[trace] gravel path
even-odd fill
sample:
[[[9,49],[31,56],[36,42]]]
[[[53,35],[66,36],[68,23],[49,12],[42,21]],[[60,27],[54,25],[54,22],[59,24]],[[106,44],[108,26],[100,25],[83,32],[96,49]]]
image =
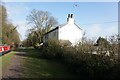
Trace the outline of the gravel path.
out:
[[[3,74],[3,78],[8,78],[6,79],[15,78],[20,78],[20,75],[22,71],[22,65],[23,57],[19,55],[23,55],[26,53],[22,52],[16,52],[12,57],[11,61],[10,59],[10,64],[7,68]]]

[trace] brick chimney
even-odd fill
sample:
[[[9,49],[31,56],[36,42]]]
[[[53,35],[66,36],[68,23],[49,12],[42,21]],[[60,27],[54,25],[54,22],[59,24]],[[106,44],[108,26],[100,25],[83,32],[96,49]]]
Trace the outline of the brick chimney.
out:
[[[68,16],[67,20],[68,24],[74,24],[74,21],[73,14],[68,14]]]

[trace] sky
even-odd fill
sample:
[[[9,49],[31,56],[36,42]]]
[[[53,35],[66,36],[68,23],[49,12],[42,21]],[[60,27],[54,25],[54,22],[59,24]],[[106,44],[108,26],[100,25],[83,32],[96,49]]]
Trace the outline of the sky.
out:
[[[67,19],[67,15],[71,13],[72,13],[75,20],[75,23],[80,26],[83,30],[83,32],[86,32],[86,36],[90,38],[99,37],[99,36],[103,37],[110,36],[114,34],[118,34],[118,3],[116,2],[6,2],[5,5],[7,9],[8,16],[8,20],[10,20],[14,25],[18,25],[19,27],[17,29],[20,34],[20,39],[23,40],[26,38],[27,30],[30,28],[27,23],[26,19],[27,17],[33,9],[45,11],[48,11],[52,17],[53,15],[57,20],[59,24],[63,24],[66,23]]]

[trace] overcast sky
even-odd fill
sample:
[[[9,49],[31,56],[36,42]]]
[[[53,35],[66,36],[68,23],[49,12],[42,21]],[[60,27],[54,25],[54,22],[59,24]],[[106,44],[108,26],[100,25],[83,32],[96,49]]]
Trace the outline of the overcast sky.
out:
[[[79,3],[75,2],[7,2],[6,4],[5,2],[6,9],[7,7],[8,19],[15,25],[19,25],[19,27],[17,29],[19,32],[21,36],[20,35],[21,40],[24,40],[26,37],[27,29],[29,28],[26,22],[26,18],[28,14],[29,15],[31,10],[33,9],[46,11],[50,12],[50,14],[56,18],[60,25],[66,23],[67,18],[67,14],[72,13],[73,13],[76,24],[77,24],[84,30],[82,31],[86,31],[86,36],[91,37],[89,38],[96,37],[103,36],[101,37],[109,36],[113,34],[117,34],[118,32],[118,3],[116,2],[77,2]]]

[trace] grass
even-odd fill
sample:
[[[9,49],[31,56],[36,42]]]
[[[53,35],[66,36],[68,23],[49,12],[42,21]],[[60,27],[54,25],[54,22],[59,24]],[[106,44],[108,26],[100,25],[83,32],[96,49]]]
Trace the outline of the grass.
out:
[[[39,55],[41,54],[39,50],[31,49],[26,49],[22,50],[19,51],[23,52],[26,52],[25,58],[24,62],[23,67],[24,68],[23,73],[21,77],[26,78],[75,78],[76,76],[68,71],[66,66],[61,63],[60,63],[56,61],[45,59],[44,59]]]
[[[6,69],[10,64],[10,59],[12,59],[12,57],[15,52],[11,51],[13,52],[10,52],[0,57],[1,62],[2,61],[0,65],[2,65],[2,69],[4,73],[4,69],[5,71]]]

